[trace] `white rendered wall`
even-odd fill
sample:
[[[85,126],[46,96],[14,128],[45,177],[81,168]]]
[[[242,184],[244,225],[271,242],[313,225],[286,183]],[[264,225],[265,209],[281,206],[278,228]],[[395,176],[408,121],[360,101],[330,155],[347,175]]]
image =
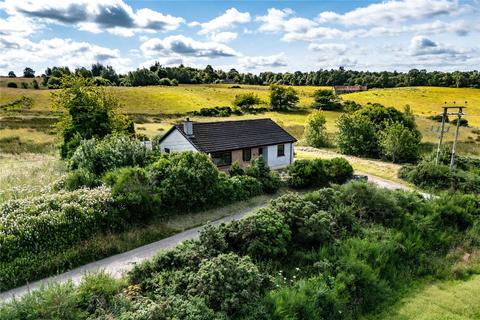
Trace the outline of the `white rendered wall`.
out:
[[[160,144],[160,149],[163,153],[167,147],[169,150],[170,148],[170,152],[191,151],[197,151],[197,149],[177,130],[179,129],[174,129]]]
[[[267,155],[267,163],[270,168],[274,169],[283,168],[289,165],[293,160],[293,144],[291,143],[286,143],[285,145],[284,152],[284,156],[278,157],[277,156],[277,145],[271,145],[266,148],[268,148]]]

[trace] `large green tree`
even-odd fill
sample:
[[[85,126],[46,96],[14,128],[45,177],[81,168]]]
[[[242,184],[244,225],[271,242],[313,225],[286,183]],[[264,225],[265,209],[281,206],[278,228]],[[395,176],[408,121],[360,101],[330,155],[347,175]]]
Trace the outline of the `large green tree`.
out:
[[[322,89],[320,90],[316,90],[314,93],[314,101],[312,105],[313,109],[328,110],[341,110],[342,106],[337,97],[332,90]]]
[[[285,111],[289,110],[294,109],[299,101],[298,93],[293,88],[274,85],[270,86],[270,105],[272,110],[279,111]]]
[[[64,113],[57,127],[63,139],[61,147],[61,154],[62,158],[66,158],[70,157],[83,139],[102,138],[108,134],[117,132],[119,133],[134,134],[134,130],[133,121],[125,115],[118,112],[119,106],[119,101],[105,88],[94,86],[92,79],[87,79],[82,77],[68,76],[62,77],[62,90],[52,94],[52,99],[54,107]]]

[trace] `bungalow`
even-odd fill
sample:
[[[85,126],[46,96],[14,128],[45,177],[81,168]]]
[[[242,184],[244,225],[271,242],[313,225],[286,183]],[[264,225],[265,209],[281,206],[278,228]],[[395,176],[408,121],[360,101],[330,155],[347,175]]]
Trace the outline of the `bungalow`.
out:
[[[227,169],[233,162],[238,161],[241,167],[245,167],[252,160],[262,155],[268,166],[273,169],[285,167],[294,161],[294,144],[297,140],[277,124],[270,119],[241,120],[237,121],[207,122],[191,122],[188,117],[182,124],[173,125],[159,141],[160,151],[165,152],[193,151],[206,153],[220,169]]]

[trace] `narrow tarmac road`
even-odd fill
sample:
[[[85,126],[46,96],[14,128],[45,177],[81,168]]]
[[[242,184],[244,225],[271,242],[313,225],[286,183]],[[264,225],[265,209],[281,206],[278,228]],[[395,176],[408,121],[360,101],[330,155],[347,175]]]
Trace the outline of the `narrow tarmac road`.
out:
[[[51,283],[64,283],[70,280],[77,285],[86,273],[98,272],[102,270],[116,278],[120,278],[124,273],[132,269],[135,264],[151,258],[156,255],[159,251],[169,249],[174,247],[183,241],[196,238],[204,226],[194,228],[189,229],[172,236],[132,250],[90,263],[61,274],[53,276],[19,287],[0,293],[0,303],[4,303],[9,301],[15,297],[18,298],[29,292],[40,288]],[[368,181],[384,188],[395,189],[410,190],[408,186],[374,176],[365,174],[360,172],[355,173],[368,176]],[[252,212],[258,209],[266,206],[266,204],[250,208],[236,214],[228,216],[210,223],[214,225],[239,219]]]

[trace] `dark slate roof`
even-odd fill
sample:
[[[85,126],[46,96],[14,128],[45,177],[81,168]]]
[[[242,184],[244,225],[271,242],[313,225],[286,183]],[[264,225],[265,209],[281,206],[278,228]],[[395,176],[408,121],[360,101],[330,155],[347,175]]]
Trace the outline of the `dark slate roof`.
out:
[[[174,128],[178,129],[198,150],[208,153],[222,151],[286,143],[297,142],[297,140],[276,123],[270,119],[255,119],[253,120],[225,121],[221,122],[193,122],[193,137],[188,137],[183,130],[183,123],[175,125]],[[165,134],[164,138],[171,132],[170,131]]]

